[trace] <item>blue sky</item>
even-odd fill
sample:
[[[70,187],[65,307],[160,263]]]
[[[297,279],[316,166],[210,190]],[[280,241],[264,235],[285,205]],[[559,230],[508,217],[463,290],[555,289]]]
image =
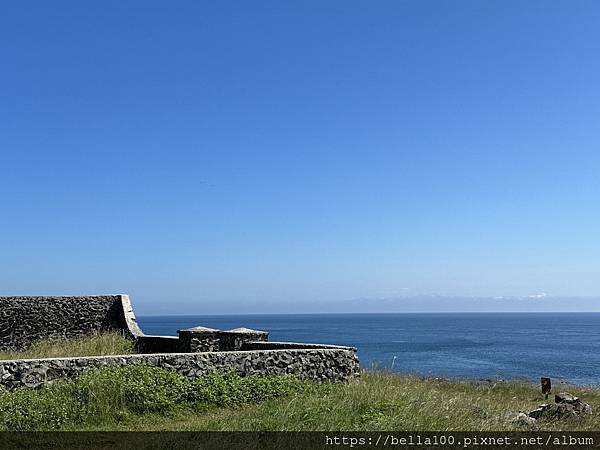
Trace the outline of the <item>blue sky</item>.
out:
[[[209,2],[183,1],[26,2],[5,3],[0,18],[0,148],[3,188],[0,192],[0,285],[3,294],[129,293],[143,313],[179,312],[202,313],[206,304],[216,305],[211,312],[231,312],[236,305],[266,313],[273,305],[314,304],[359,299],[403,298],[434,294],[453,297],[460,308],[460,297],[600,296],[600,26],[600,3],[591,1],[395,1]]]

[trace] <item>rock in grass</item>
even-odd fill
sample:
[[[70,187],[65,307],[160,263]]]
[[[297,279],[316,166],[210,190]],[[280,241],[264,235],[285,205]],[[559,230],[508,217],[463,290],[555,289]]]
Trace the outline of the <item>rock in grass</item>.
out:
[[[573,418],[575,418],[577,415],[572,405],[565,403],[558,403],[560,404],[546,405],[542,408],[538,408],[536,411],[542,410],[540,415],[537,417],[540,419],[551,421]]]
[[[563,392],[555,395],[555,404],[542,404],[536,409],[526,414],[531,418],[538,420],[554,421],[579,417],[580,415],[592,413],[590,405],[582,401],[578,398],[568,393]]]
[[[541,418],[544,416],[544,412],[552,405],[547,404],[543,404],[538,407],[538,408],[534,410],[529,412],[527,415],[532,418],[536,419],[536,420]]]
[[[556,404],[571,405],[575,413],[578,414],[589,414],[592,410],[590,405],[584,402],[577,397],[565,392],[554,395]]]
[[[514,416],[511,420],[511,422],[519,426],[531,426],[536,424],[536,419],[522,412],[521,412]]]
[[[580,400],[576,397],[570,394],[570,393],[563,392],[561,393],[557,393],[555,396],[555,403],[575,403],[573,402]]]

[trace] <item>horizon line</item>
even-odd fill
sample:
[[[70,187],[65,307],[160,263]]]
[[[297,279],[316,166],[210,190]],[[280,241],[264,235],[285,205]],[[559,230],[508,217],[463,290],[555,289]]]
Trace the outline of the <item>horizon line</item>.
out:
[[[555,311],[441,311],[435,312],[431,311],[391,312],[300,312],[296,313],[292,312],[284,313],[228,313],[186,314],[137,314],[137,317],[179,317],[202,316],[250,316],[254,315],[269,316],[296,315],[396,315],[400,314],[405,315],[415,315],[420,314],[424,315],[447,314],[560,314],[600,314],[600,310],[586,311],[557,310]]]

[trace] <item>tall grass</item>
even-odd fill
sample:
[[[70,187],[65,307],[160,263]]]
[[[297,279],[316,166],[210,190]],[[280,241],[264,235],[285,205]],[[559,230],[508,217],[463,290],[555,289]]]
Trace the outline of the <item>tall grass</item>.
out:
[[[577,430],[600,430],[600,389],[568,387],[569,391],[592,405],[593,413],[581,418],[550,422],[540,421],[532,428],[525,428],[511,421],[511,414],[532,409],[544,401],[537,386],[521,382],[501,382],[495,383],[430,379],[384,373],[366,373],[360,378],[345,384],[319,384],[282,376],[268,377],[243,377],[230,373],[210,375],[191,381],[171,371],[154,367],[136,365],[89,369],[76,378],[62,381],[38,390],[18,389],[12,392],[0,391],[0,430],[99,430],[268,431],[361,431],[394,430],[428,431]]]
[[[530,411],[544,401],[538,386],[522,382],[480,382],[424,378],[371,371],[346,384],[320,384],[299,381],[288,377],[241,377],[234,374],[215,374],[191,381],[173,372],[158,368],[137,365],[133,366],[88,369],[76,378],[58,381],[50,386],[38,390],[18,389],[9,393],[0,388],[0,430],[214,430],[219,431],[270,430],[323,431],[420,430],[424,431],[503,430],[520,430],[520,426],[511,421],[511,415],[519,411]],[[0,359],[126,354],[134,352],[133,343],[118,333],[103,333],[70,340],[58,339],[36,343],[25,351],[0,353]],[[592,388],[561,387],[592,405],[593,413],[577,419],[554,422],[538,422],[534,428],[542,430],[600,430],[600,390]]]
[[[91,334],[75,338],[54,338],[41,340],[20,351],[10,351],[0,352],[0,360],[13,359],[46,358],[57,357],[96,356],[126,354],[130,354],[135,352],[133,341],[125,337],[121,332],[115,331],[105,331],[103,332],[95,332]]]
[[[379,372],[367,374],[347,384],[312,385],[311,389],[301,391],[288,396],[236,409],[226,408],[211,409],[202,414],[177,413],[170,418],[151,415],[133,417],[126,423],[115,425],[121,430],[244,431],[367,431],[390,430],[427,431],[577,430],[587,431],[600,429],[600,390],[587,388],[562,387],[592,405],[593,414],[581,418],[551,422],[540,421],[532,428],[525,428],[510,420],[517,411],[531,411],[544,401],[538,386],[524,382],[501,382],[495,383],[432,379]],[[88,429],[115,429],[111,427],[96,426]]]
[[[237,407],[243,404],[252,404],[298,392],[308,384],[291,377],[279,376],[260,377],[254,376],[242,377],[233,373],[211,374],[192,381],[170,370],[142,365],[90,368],[76,378],[62,380],[38,390],[20,388],[10,392],[0,389],[0,430],[24,431],[77,429],[98,426],[113,428],[137,418],[143,418],[154,415],[167,418],[178,412],[191,416],[218,406]]]

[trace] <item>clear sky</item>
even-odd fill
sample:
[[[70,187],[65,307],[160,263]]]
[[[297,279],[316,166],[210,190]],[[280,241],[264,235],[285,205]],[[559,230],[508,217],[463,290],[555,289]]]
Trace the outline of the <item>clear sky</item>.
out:
[[[272,305],[406,297],[433,294],[458,297],[600,296],[600,3],[595,1],[234,1],[59,1],[4,2],[0,16],[0,148],[2,176],[0,195],[0,285],[2,294],[129,293],[141,312],[203,312],[206,304],[214,305],[211,312],[233,312],[236,304],[257,312],[269,312]]]

